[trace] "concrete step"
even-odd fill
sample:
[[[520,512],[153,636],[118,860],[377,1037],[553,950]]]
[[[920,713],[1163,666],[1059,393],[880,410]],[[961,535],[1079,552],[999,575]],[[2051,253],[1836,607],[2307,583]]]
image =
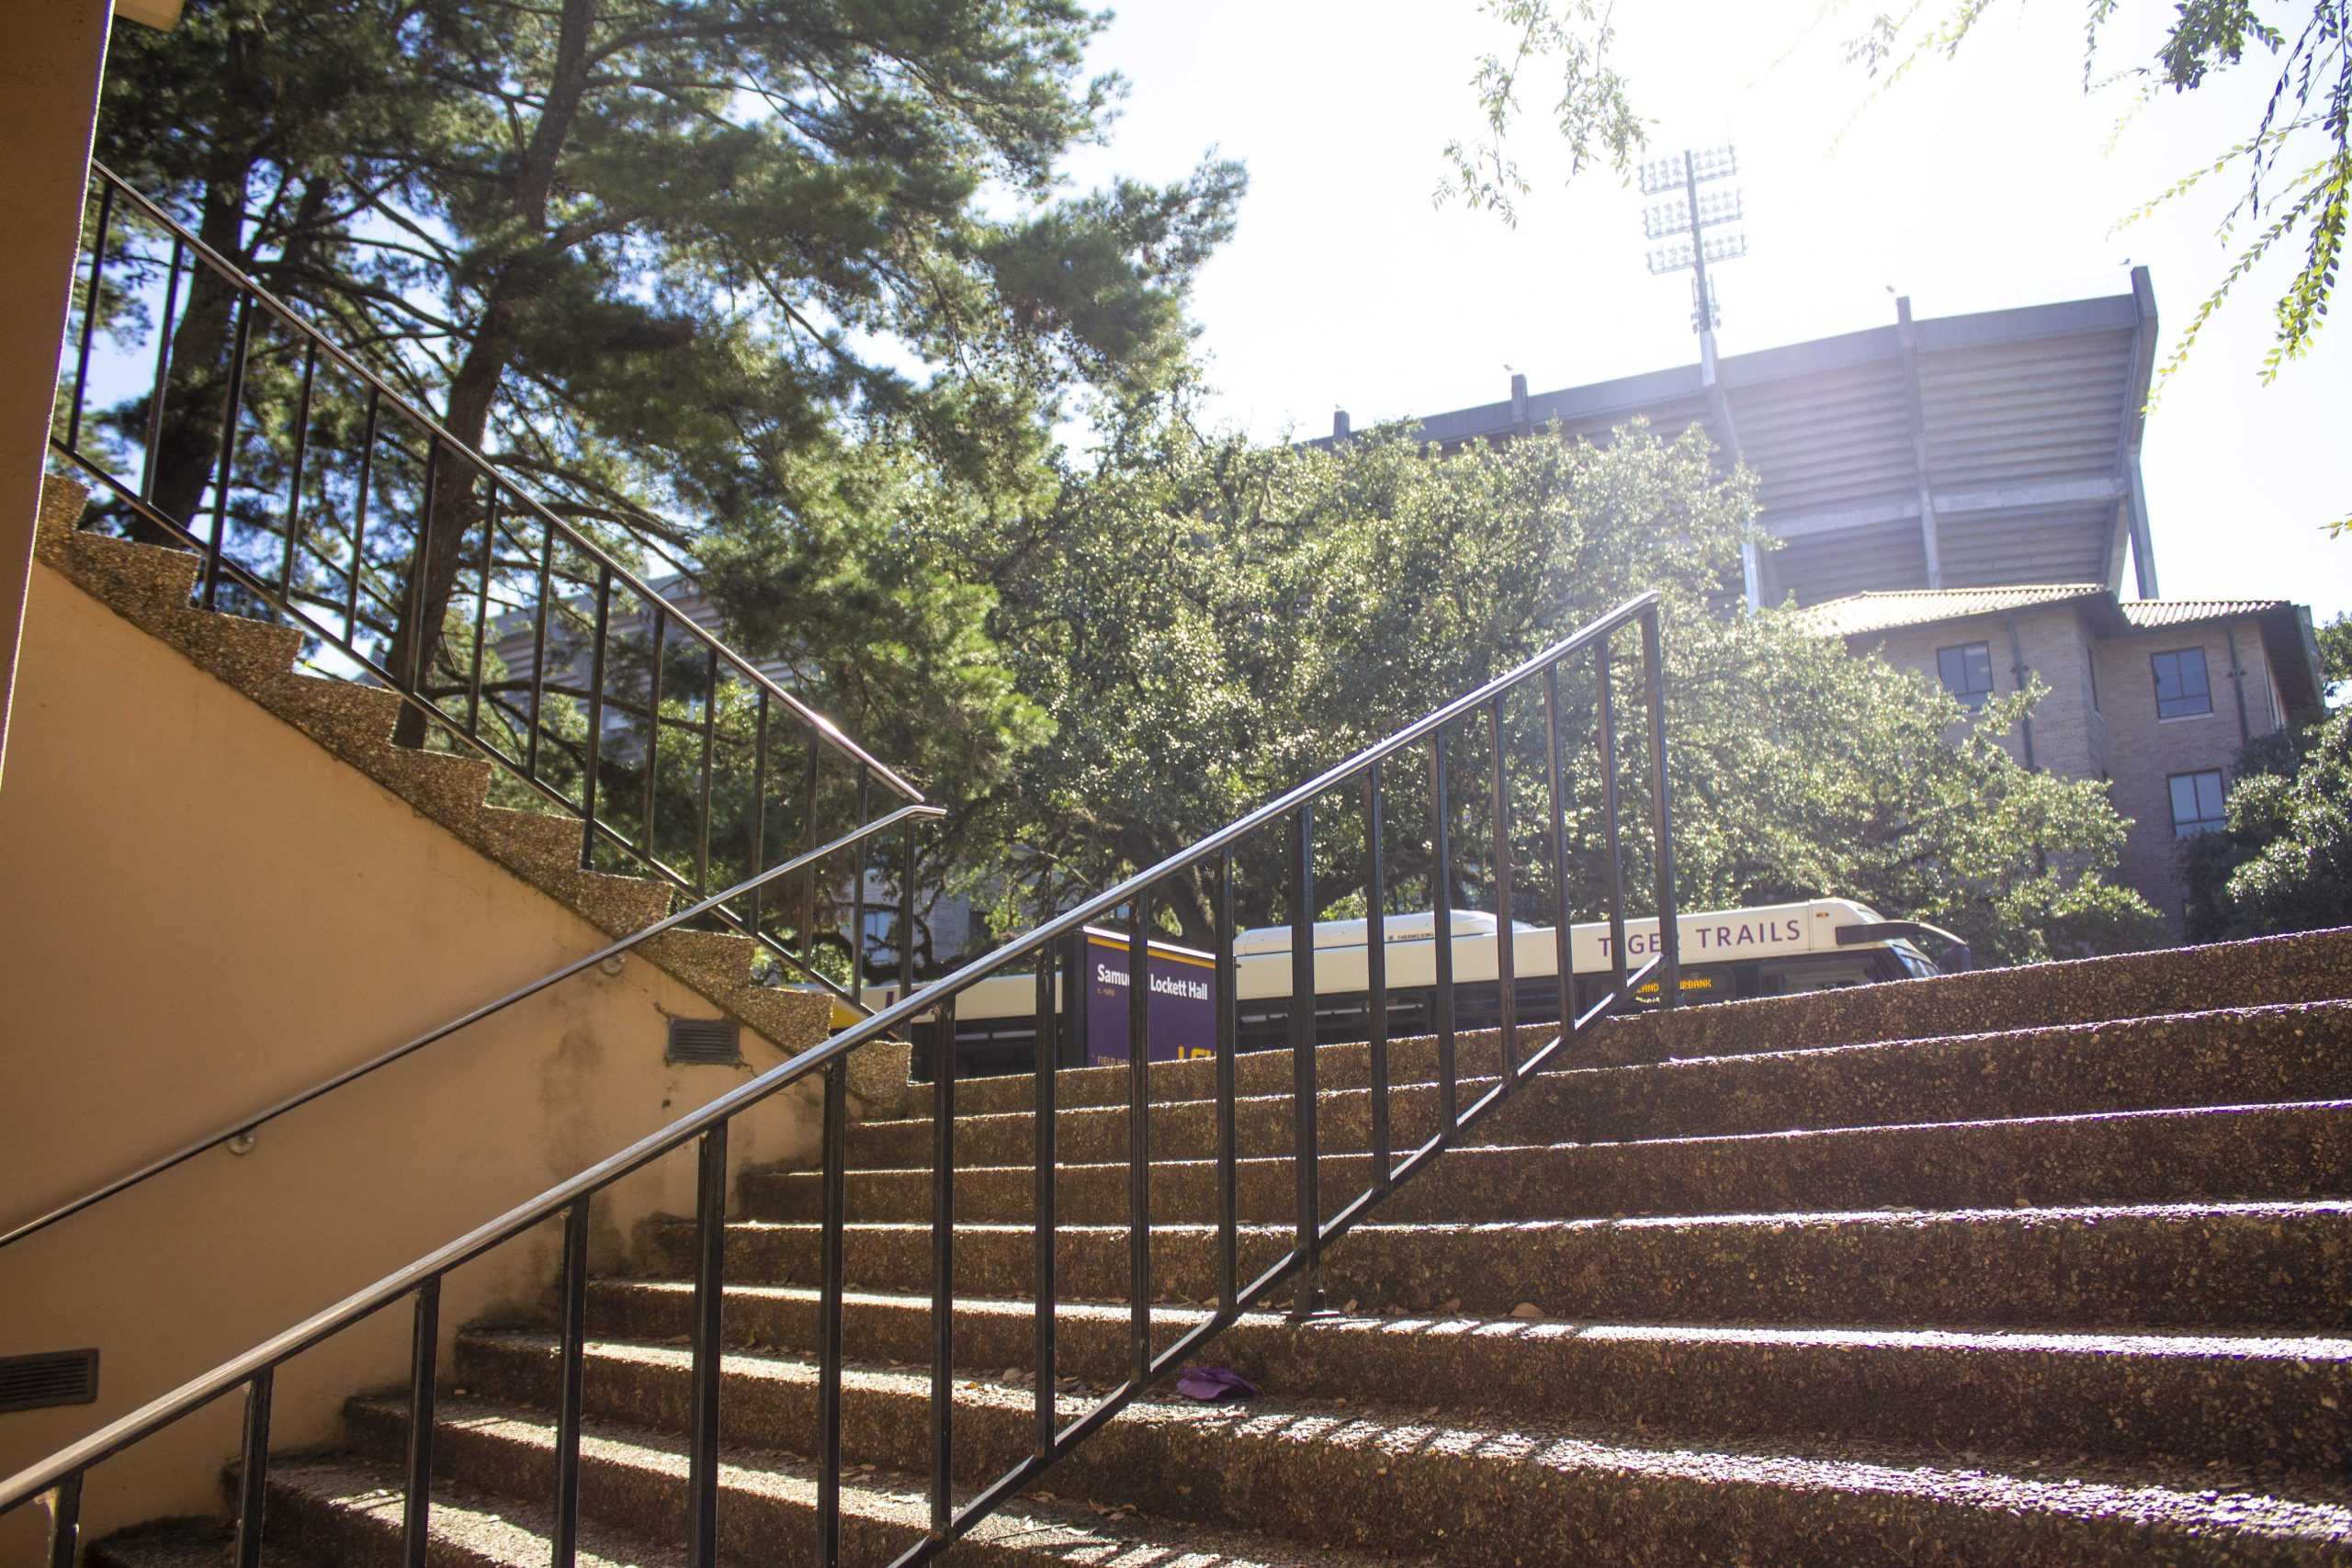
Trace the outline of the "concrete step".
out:
[[[1044,1568],[1049,1564],[1216,1564],[1217,1568],[1375,1568],[1394,1561],[1114,1509],[1102,1513],[1040,1496],[1022,1498],[978,1524],[946,1560],[976,1568]],[[521,1568],[548,1562],[547,1497],[553,1486],[554,1429],[531,1412],[474,1400],[444,1400],[435,1434],[435,1466],[465,1478],[446,1520],[436,1495],[434,1562],[472,1568]],[[616,1520],[629,1540],[678,1543],[685,1535],[686,1454],[672,1434],[605,1422],[591,1422],[582,1440],[581,1517],[600,1527],[589,1540],[609,1541]],[[728,1449],[722,1455],[718,1516],[721,1561],[746,1565],[808,1561],[815,1554],[815,1466],[787,1453]],[[399,1544],[399,1461],[407,1426],[403,1403],[362,1400],[350,1405],[347,1420],[360,1458],[336,1466],[352,1478],[320,1488],[322,1511],[332,1510],[345,1562],[392,1565]],[[926,1482],[919,1475],[870,1472],[842,1481],[842,1562],[852,1568],[880,1568],[923,1536],[928,1523]],[[621,1556],[606,1546],[605,1561],[666,1568],[684,1560],[673,1546],[631,1547]],[[497,1536],[497,1556],[443,1547],[445,1530]],[[353,1498],[388,1495],[356,1491],[354,1479],[390,1488],[389,1509],[354,1507]],[[272,1512],[284,1506],[273,1489]]]
[[[1823,1325],[2190,1328],[2214,1325],[2312,1330],[2352,1327],[2352,1202],[2310,1202],[1826,1213],[1445,1224],[1363,1224],[1330,1246],[1323,1264],[1329,1300],[1419,1312],[1440,1309],[1501,1317],[1525,1303],[1547,1317]],[[817,1284],[818,1226],[739,1221],[727,1226],[727,1278],[750,1284]],[[978,1224],[956,1227],[956,1290],[971,1295],[1019,1297],[1031,1287],[1035,1239],[1031,1227]],[[862,1224],[846,1235],[847,1280],[860,1290],[927,1291],[932,1240],[928,1224]],[[1070,1300],[1125,1301],[1128,1287],[1127,1230],[1119,1226],[1062,1226],[1056,1239],[1061,1293]],[[1181,1224],[1151,1231],[1152,1296],[1201,1303],[1216,1291],[1215,1228]],[[658,1220],[645,1229],[654,1277],[686,1278],[693,1225]],[[1293,1243],[1289,1227],[1242,1226],[1238,1246],[1245,1280],[1281,1258]]]
[[[2235,1199],[2308,1200],[2352,1194],[2352,1100],[2233,1107],[1579,1145],[1465,1146],[1449,1151],[1378,1209],[1383,1224],[1899,1207],[1926,1209]],[[933,1200],[928,1168],[849,1173],[845,1212],[852,1222],[927,1223]],[[957,1169],[955,1209],[960,1221],[1020,1224],[1035,1218],[1034,1168],[1014,1166]],[[1109,1162],[1057,1167],[1056,1209],[1062,1224],[1117,1224],[1128,1217],[1127,1166]],[[1174,1159],[1153,1164],[1150,1192],[1154,1223],[1214,1223],[1218,1212],[1216,1163]],[[805,1171],[753,1173],[739,1185],[740,1212],[747,1218],[791,1221],[820,1218],[821,1174]],[[1237,1207],[1243,1222],[1279,1224],[1295,1217],[1295,1160],[1283,1157],[1237,1161]],[[1364,1192],[1375,1175],[1369,1155],[1337,1154],[1317,1160],[1325,1218]]]
[[[1263,1400],[1227,1406],[1142,1400],[1069,1455],[1044,1479],[1044,1489],[1170,1520],[1187,1551],[1204,1551],[1193,1529],[1242,1529],[1312,1549],[1377,1552],[1426,1542],[1448,1562],[1575,1563],[1800,1561],[1849,1564],[2022,1562],[2135,1563],[2343,1562],[2352,1549],[2352,1511],[2341,1491],[2318,1481],[2067,1465],[1986,1467],[1862,1449],[1779,1451],[1626,1438],[1565,1425],[1498,1423],[1467,1414],[1442,1418],[1384,1405],[1311,1405]],[[751,1532],[771,1551],[795,1537],[768,1499],[800,1476],[781,1477],[763,1453],[811,1435],[817,1379],[808,1362],[746,1357],[731,1367],[721,1402],[726,1459],[719,1528]],[[637,1412],[626,1428],[637,1455],[616,1454],[609,1438],[583,1447],[586,1470],[633,1461],[641,1472],[677,1476],[687,1381],[682,1354],[639,1350],[600,1365],[601,1394]],[[435,1440],[458,1472],[505,1494],[541,1495],[550,1439],[543,1416],[526,1407],[469,1399],[448,1404]],[[928,1373],[857,1366],[843,1374],[844,1427],[860,1460],[913,1474],[930,1455]],[[998,1475],[1032,1451],[1029,1392],[984,1380],[961,1380],[956,1388],[954,1463],[967,1486]],[[355,1439],[363,1450],[389,1460],[404,1437],[405,1406],[397,1401],[359,1401],[350,1410]],[[648,1533],[672,1533],[651,1485],[632,1488],[628,1516]],[[1065,1421],[1092,1407],[1090,1395],[1059,1402]]]
[[[1683,1008],[1614,1022],[1595,1034],[1589,1059],[1598,1064],[1723,1055],[2091,1022],[2224,1007],[2245,1007],[2352,998],[2352,926],[2295,935],[1979,971],[1934,978],[1818,992],[1804,996]]]
[[[1608,1021],[1574,1043],[1570,1055],[1578,1066],[1601,1066],[1945,1037],[2352,997],[2352,928],[2256,941],[1978,973],[1808,996],[1710,1006]],[[1128,1091],[1125,1067],[1064,1068],[1057,1077],[1057,1103],[1065,1108],[1125,1105]],[[961,1109],[978,1115],[1032,1108],[1035,1082],[1027,1074],[967,1079],[958,1089]],[[1216,1093],[1213,1061],[1154,1063],[1153,1094],[1159,1100],[1208,1100]],[[1294,1069],[1288,1050],[1247,1053],[1237,1058],[1237,1081],[1243,1096],[1288,1092]],[[1370,1084],[1370,1052],[1363,1044],[1324,1045],[1317,1053],[1317,1077],[1325,1089],[1363,1089]],[[1392,1083],[1434,1081],[1435,1039],[1421,1036],[1392,1042],[1389,1053]],[[1498,1032],[1476,1030],[1457,1035],[1457,1073],[1464,1077],[1498,1075]],[[1544,1023],[1520,1030],[1522,1057],[1555,1037],[1556,1026]]]
[[[1588,1143],[1831,1128],[2060,1116],[2102,1111],[2352,1099],[2352,1001],[2221,1010],[2034,1030],[1543,1073],[1478,1129],[1480,1142],[1512,1144]],[[1035,1111],[967,1114],[959,1095],[956,1151],[959,1166],[1020,1166],[1033,1160]],[[926,1114],[857,1125],[849,1138],[852,1167],[875,1170],[929,1167],[932,1132]],[[1125,1105],[1064,1111],[1057,1117],[1057,1155],[1067,1164],[1124,1162],[1127,1155]],[[1216,1152],[1213,1100],[1154,1104],[1150,1130],[1154,1158],[1208,1159]],[[1237,1143],[1244,1157],[1288,1156],[1294,1148],[1294,1102],[1286,1091],[1237,1100]],[[1367,1089],[1337,1089],[1318,1096],[1318,1138],[1328,1153],[1368,1148],[1372,1101]],[[1404,1149],[1434,1134],[1440,1123],[1438,1089],[1421,1081],[1391,1087],[1393,1146]],[[1466,1107],[1494,1081],[1469,1078],[1456,1088]],[[918,1085],[908,1109],[923,1110],[928,1092]]]
[[[1469,1406],[1521,1419],[1591,1422],[1620,1432],[1668,1432],[1712,1440],[1841,1441],[2000,1452],[2278,1467],[2317,1474],[2339,1473],[2352,1449],[2352,1338],[2317,1335],[2078,1334],[1952,1330],[1921,1332],[1339,1315],[1295,1325],[1276,1312],[1243,1314],[1200,1359],[1232,1367],[1285,1401],[1376,1398],[1398,1407]],[[691,1287],[678,1281],[600,1281],[590,1310],[597,1359],[673,1351],[690,1331]],[[473,1391],[534,1405],[550,1403],[556,1342],[540,1335],[483,1335],[460,1340],[456,1374]],[[1035,1305],[1024,1300],[966,1298],[956,1303],[956,1367],[972,1375],[1033,1374]],[[932,1348],[928,1295],[847,1294],[843,1337],[852,1355],[869,1363],[927,1366]],[[737,1286],[726,1296],[725,1327],[730,1345],[808,1357],[817,1345],[818,1293],[802,1288]],[[1108,1388],[1126,1376],[1129,1325],[1125,1308],[1067,1303],[1057,1307],[1057,1375]],[[1185,1332],[1211,1314],[1175,1307],[1155,1309],[1156,1335]]]

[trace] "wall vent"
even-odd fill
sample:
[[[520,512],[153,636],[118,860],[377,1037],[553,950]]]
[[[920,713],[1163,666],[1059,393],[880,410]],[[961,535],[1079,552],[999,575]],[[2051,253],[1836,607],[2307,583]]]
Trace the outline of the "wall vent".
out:
[[[731,1019],[687,1019],[673,1017],[669,1020],[667,1062],[679,1065],[741,1065],[742,1058],[740,1044],[740,1025]]]
[[[98,1349],[89,1348],[0,1358],[0,1413],[95,1402],[97,1390]]]

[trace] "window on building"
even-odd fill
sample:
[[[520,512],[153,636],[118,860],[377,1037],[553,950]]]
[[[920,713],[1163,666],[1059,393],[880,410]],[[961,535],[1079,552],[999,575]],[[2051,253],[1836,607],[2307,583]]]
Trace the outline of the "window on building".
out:
[[[885,967],[896,963],[898,922],[897,911],[887,909],[867,909],[864,919],[865,944],[867,961],[871,966]]]
[[[2226,826],[2225,795],[2222,775],[2218,770],[2171,775],[2168,780],[2173,820],[2177,838],[2188,838],[2199,833],[2221,829]]]
[[[2212,708],[2204,650],[2199,648],[2155,653],[2152,657],[2159,719],[2211,715]]]
[[[1993,672],[1988,644],[1981,642],[1939,649],[1938,656],[1939,673],[1944,688],[1965,707],[1973,711],[1982,708],[1993,692]]]

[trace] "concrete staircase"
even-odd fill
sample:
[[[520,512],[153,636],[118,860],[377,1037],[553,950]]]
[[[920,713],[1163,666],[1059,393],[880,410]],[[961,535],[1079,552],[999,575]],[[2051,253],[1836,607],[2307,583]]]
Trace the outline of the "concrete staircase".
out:
[[[52,475],[44,482],[36,557],[74,584],[357,769],[467,844],[611,936],[628,935],[672,913],[673,890],[662,881],[582,870],[582,824],[575,817],[490,804],[493,764],[479,758],[395,745],[391,734],[401,699],[379,687],[300,673],[293,668],[303,639],[295,628],[200,609],[191,603],[200,562],[198,556],[77,530],[89,492],[73,479]],[[823,1038],[831,1030],[831,1002],[810,992],[753,984],[755,947],[750,938],[681,929],[650,940],[639,953],[786,1054]],[[903,1047],[895,1081],[869,1071],[854,1085],[865,1103],[895,1102],[903,1076]]]
[[[1204,1407],[1162,1392],[1112,1423],[953,1553],[950,1561],[1009,1564],[2342,1563],[2352,1551],[2352,931],[1691,1010],[1611,1023],[1329,1251],[1328,1320],[1249,1314],[1209,1349],[1267,1390],[1244,1404]],[[813,1540],[818,1178],[783,1171],[741,1182],[729,1237],[720,1534],[729,1562],[802,1561]],[[849,1186],[846,1558],[878,1564],[920,1538],[928,1444],[928,1122],[856,1126]],[[587,1562],[671,1563],[684,1537],[690,1225],[656,1224],[654,1278],[599,1280],[591,1295],[582,1494]],[[956,1451],[960,1482],[976,1488],[1030,1451],[1030,1085],[969,1080],[959,1089]],[[542,1330],[482,1327],[463,1335],[440,1395],[432,1562],[485,1566],[548,1562],[558,1349]],[[1061,1076],[1061,1368],[1069,1417],[1122,1378],[1126,1350],[1123,1068]],[[273,1464],[266,1515],[271,1562],[395,1562],[407,1404],[391,1394],[352,1401],[345,1452]],[[1155,1323],[1163,1343],[1199,1320],[1216,1284],[1211,1063],[1153,1069]],[[1286,1054],[1240,1062],[1244,1269],[1285,1250],[1292,1182]],[[1367,1052],[1341,1045],[1320,1053],[1323,1191],[1335,1209],[1366,1180]],[[1434,1050],[1419,1041],[1393,1051],[1399,1146],[1432,1126]],[[211,1561],[226,1539],[164,1529],[100,1544],[94,1563]],[[1464,1039],[1465,1102],[1497,1067],[1497,1039]]]

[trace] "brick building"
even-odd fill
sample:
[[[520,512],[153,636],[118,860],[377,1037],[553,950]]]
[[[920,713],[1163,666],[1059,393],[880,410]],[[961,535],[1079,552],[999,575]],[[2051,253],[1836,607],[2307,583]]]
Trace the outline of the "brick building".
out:
[[[2215,826],[2239,751],[2246,742],[2309,716],[2323,700],[2309,611],[2287,601],[2123,600],[2098,584],[2049,584],[2010,588],[1863,592],[1813,606],[1807,616],[1858,654],[1875,654],[1939,683],[1970,708],[2039,678],[2049,692],[2007,742],[2020,762],[2067,777],[2107,780],[2115,807],[2131,821],[2121,875],[2180,928],[2183,899],[2178,840]]]

